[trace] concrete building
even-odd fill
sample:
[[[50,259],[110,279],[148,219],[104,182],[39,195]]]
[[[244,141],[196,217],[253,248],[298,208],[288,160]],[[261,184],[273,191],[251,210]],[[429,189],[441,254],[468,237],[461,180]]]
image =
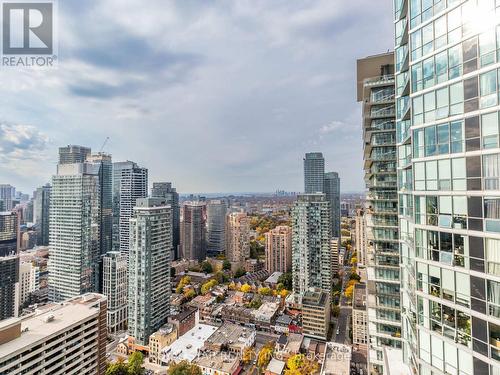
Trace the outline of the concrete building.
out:
[[[361,350],[366,353],[368,348],[368,316],[366,306],[366,284],[355,284],[353,293],[352,316],[352,344]]]
[[[39,271],[37,267],[33,266],[33,264],[29,262],[21,262],[19,269],[19,307],[20,307],[29,300],[30,293],[31,293],[38,289],[37,284],[38,275]]]
[[[129,222],[133,215],[133,208],[135,207],[137,199],[147,197],[148,193],[148,169],[136,165],[138,164],[129,160],[124,162],[117,162],[113,163],[112,198],[112,224],[112,247],[114,251],[119,251],[127,255],[129,250],[130,242],[129,233],[130,229]]]
[[[18,217],[15,212],[0,212],[0,320],[17,316],[19,302],[18,300],[19,296],[17,291],[19,283],[19,226]]]
[[[395,108],[394,57],[393,52],[360,59],[357,63],[358,101],[362,102],[364,149],[364,167],[367,192],[364,214],[366,225],[367,246],[366,250],[367,286],[368,295],[367,304],[369,320],[374,323],[369,324],[370,348],[368,362],[371,371],[383,372],[383,346],[390,346],[401,349],[401,338],[400,287],[398,222],[397,177],[397,166]]]
[[[331,309],[330,297],[329,293],[317,290],[308,290],[303,293],[301,302],[302,310],[302,316],[303,334],[306,336],[323,340],[327,340],[330,325]]]
[[[340,252],[341,248],[339,238],[332,238],[330,242],[331,246],[331,254],[332,270],[332,274],[338,274],[340,270],[343,266],[343,263],[341,263],[341,257]]]
[[[108,304],[107,311],[107,325],[109,333],[113,334],[126,329],[127,325],[128,317],[127,311],[128,307],[128,269],[126,256],[118,252],[109,252],[102,257],[103,294],[107,297]]]
[[[256,330],[229,323],[225,323],[217,329],[205,342],[204,349],[216,352],[224,351],[240,355],[242,355],[245,349],[253,346],[256,338]]]
[[[51,185],[49,184],[44,185],[44,186],[37,188],[34,193],[33,204],[33,210],[34,222],[36,230],[37,236],[37,246],[48,246],[49,242],[49,231],[50,209],[50,205]]]
[[[196,308],[188,307],[179,313],[168,318],[168,323],[172,324],[175,328],[179,337],[183,335],[194,327],[199,319],[198,315],[198,311]]]
[[[246,213],[240,212],[232,212],[226,216],[226,257],[229,261],[243,264],[244,260],[250,257],[250,220]]]
[[[94,165],[86,163],[59,164],[57,168],[57,175],[52,177],[52,189],[50,203],[49,243],[49,260],[48,264],[49,276],[49,297],[51,301],[60,301],[89,292],[97,291],[99,284],[100,221],[100,193],[99,176]],[[70,158],[65,156],[64,160]]]
[[[85,294],[60,303],[47,305],[39,309],[34,313],[21,319],[13,318],[0,322],[0,373],[13,375],[20,374],[104,374],[106,365],[106,300],[104,296],[97,294]]]
[[[366,265],[367,241],[367,234],[366,221],[363,209],[357,209],[355,219],[355,227],[354,248],[357,253],[357,257],[358,261],[357,263],[358,267],[364,268]]]
[[[158,365],[162,365],[161,350],[165,347],[171,345],[177,338],[177,332],[176,327],[168,323],[163,326],[157,331],[152,334],[149,339],[149,362]]]
[[[175,260],[179,259],[180,245],[180,215],[179,194],[173,186],[171,182],[154,182],[151,191],[151,196],[154,197],[164,198],[166,201],[166,203],[172,207],[173,250],[171,255],[171,259]]]
[[[331,216],[332,236],[335,237],[341,237],[341,231],[340,227],[341,217],[340,189],[340,179],[337,172],[327,172],[324,176],[324,187],[323,191],[326,196],[326,200],[330,203]]]
[[[182,207],[181,236],[181,244],[182,256],[184,259],[201,261],[206,258],[206,219],[205,212],[206,206],[204,202],[199,202],[185,202]]]
[[[11,211],[14,207],[13,200],[14,202],[16,191],[15,187],[9,184],[0,184],[0,203],[1,201],[3,207],[0,211]]]
[[[304,194],[298,195],[297,200],[292,209],[292,258],[293,290],[295,295],[299,296],[311,288],[319,288],[327,293],[331,293],[332,283],[332,265],[330,213],[329,203],[327,202],[324,194],[319,193],[317,194]]]
[[[172,245],[172,211],[163,198],[143,198],[138,199],[130,225],[129,277],[128,308],[128,331],[139,345],[147,345],[150,335],[166,323],[170,312],[170,297],[171,293],[170,270],[170,256]]]
[[[440,3],[405,1],[394,2],[396,110],[398,164],[400,262],[402,330],[394,333],[402,336],[403,358],[414,374],[447,373],[497,374],[500,370],[500,266],[499,129],[498,112],[499,98],[498,71],[499,55],[495,52],[500,42],[498,4],[490,1],[451,1]],[[434,63],[435,69],[429,69],[430,63]]]
[[[271,274],[275,272],[282,272],[280,273],[290,272],[292,267],[292,231],[290,226],[278,226],[265,234],[265,240],[266,270]]]
[[[210,200],[207,204],[207,255],[211,257],[216,257],[221,255],[225,255],[225,240],[226,232],[225,228],[226,224],[227,204],[224,200]]]
[[[315,193],[323,193],[324,191],[325,163],[322,152],[312,152],[310,153],[306,153],[303,160],[304,164],[304,191],[306,194]]]
[[[91,153],[91,149],[87,147],[76,145],[70,145],[59,148],[59,157],[58,164],[65,164],[84,163],[88,157]]]
[[[240,362],[240,358],[235,355],[228,355],[220,353],[209,353],[211,354],[198,356],[192,363],[196,365],[200,368],[202,375],[212,375],[216,374],[221,375],[235,375],[241,372]]]
[[[322,364],[320,372],[320,375],[348,375],[352,374],[351,369],[351,365],[352,351],[350,346],[333,342],[328,342],[326,345],[325,359]]]

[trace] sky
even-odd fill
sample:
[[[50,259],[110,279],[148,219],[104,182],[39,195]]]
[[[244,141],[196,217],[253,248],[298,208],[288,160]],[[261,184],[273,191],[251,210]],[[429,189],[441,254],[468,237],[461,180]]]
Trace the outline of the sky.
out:
[[[342,192],[363,191],[361,124],[361,106],[356,101],[356,59],[391,50],[393,43],[392,2],[387,0],[328,0],[306,1],[294,0],[176,1],[154,0],[65,0],[58,3],[58,65],[53,69],[5,68],[0,69],[0,183],[10,183],[26,193],[49,181],[56,169],[58,147],[70,144],[86,145],[98,152],[107,136],[104,151],[113,155],[113,161],[131,160],[149,169],[149,182],[171,181],[180,193],[211,192],[269,192],[277,190],[299,191],[303,189],[303,157],[305,152],[322,151],[325,157],[327,171],[339,171]]]

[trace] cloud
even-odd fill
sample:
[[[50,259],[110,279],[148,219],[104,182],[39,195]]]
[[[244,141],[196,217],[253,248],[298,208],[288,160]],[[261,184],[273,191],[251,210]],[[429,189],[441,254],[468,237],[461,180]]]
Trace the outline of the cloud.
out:
[[[4,162],[36,158],[42,156],[48,144],[48,137],[36,129],[35,127],[21,124],[12,124],[4,122],[0,122],[0,156]]]

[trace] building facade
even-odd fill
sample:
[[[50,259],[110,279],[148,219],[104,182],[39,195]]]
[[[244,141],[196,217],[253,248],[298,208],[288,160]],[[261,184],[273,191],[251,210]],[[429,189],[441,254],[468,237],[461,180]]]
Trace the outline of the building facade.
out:
[[[109,252],[102,257],[103,294],[106,296],[108,302],[107,311],[107,322],[108,332],[112,334],[126,329],[128,316],[127,312],[128,306],[128,272],[127,259],[125,255],[118,252]]]
[[[170,298],[171,292],[170,269],[171,262],[170,257],[172,245],[172,208],[166,204],[166,200],[162,198],[138,198],[133,217],[130,221],[130,250],[128,259],[129,263],[128,324],[128,331],[138,344],[147,345],[149,341],[149,336],[167,322],[170,311]]]
[[[136,204],[137,199],[147,197],[148,191],[148,170],[138,166],[135,162],[129,161],[117,162],[113,163],[112,198],[112,239],[113,237],[112,246],[113,250],[127,254],[129,249],[129,221],[133,213],[133,208]]]
[[[43,186],[36,189],[34,193],[33,206],[33,210],[34,222],[36,230],[37,236],[37,246],[48,246],[49,242],[50,199],[51,191],[51,184],[47,184]]]
[[[367,236],[366,221],[363,209],[357,209],[355,219],[355,230],[354,245],[357,255],[358,263],[357,261],[358,267],[364,268],[366,265],[367,240]]]
[[[206,230],[205,203],[199,202],[185,202],[182,207],[181,239],[182,258],[189,260],[195,260],[200,261],[205,259],[206,255]]]
[[[179,194],[173,186],[171,182],[154,182],[151,191],[151,197],[157,197],[164,198],[167,204],[171,206],[172,210],[172,219],[173,241],[173,247],[171,257],[172,260],[176,260],[179,258],[180,246],[180,215]]]
[[[327,201],[330,203],[331,215],[332,236],[340,238],[341,234],[340,226],[341,218],[341,212],[340,189],[340,179],[337,172],[327,172],[324,176],[324,187],[323,192],[325,193]]]
[[[250,257],[250,220],[247,214],[242,212],[232,212],[226,216],[226,258],[231,262],[235,262],[243,264],[246,259]]]
[[[14,186],[7,184],[0,184],[0,201],[2,208],[0,211],[9,211],[13,209],[14,207],[13,202],[15,198],[16,190]]]
[[[331,242],[330,208],[328,203],[324,194],[318,193],[314,194],[299,194],[292,210],[292,265],[293,291],[298,297],[311,288],[319,288],[327,293],[331,293],[332,283],[332,258],[330,240]]]
[[[37,280],[39,276],[39,269],[30,262],[21,262],[19,269],[19,307],[22,307],[29,299],[31,293],[37,289]]]
[[[86,161],[88,156],[90,156],[91,152],[91,148],[86,147],[77,145],[70,145],[59,148],[59,157],[58,164],[67,164],[82,163]]]
[[[0,212],[0,320],[17,316],[18,298],[17,290],[19,282],[19,224],[16,212]]]
[[[449,0],[445,2],[428,2],[397,0],[394,8],[397,136],[401,256],[403,352],[406,363],[418,374],[450,373],[469,374],[498,374],[500,370],[500,250],[499,145],[499,95],[498,76],[500,36],[499,19],[500,10],[498,2]]]
[[[366,308],[366,284],[355,284],[353,292],[352,315],[352,344],[361,350],[366,353],[368,346],[368,316]]]
[[[303,293],[301,306],[302,312],[302,319],[303,335],[323,340],[327,340],[330,326],[331,312],[330,293],[312,289]]]
[[[396,135],[394,87],[394,65],[392,52],[360,59],[357,64],[358,84],[358,101],[362,102],[365,182],[367,189],[365,212],[367,244],[366,252],[367,286],[367,307],[369,322],[370,349],[368,359],[371,372],[383,372],[383,348],[387,346],[401,349],[401,323],[398,218]]]
[[[226,202],[223,200],[211,200],[207,202],[207,256],[216,257],[220,255],[225,255],[226,222],[227,206]]]
[[[278,226],[265,234],[265,252],[266,258],[265,267],[269,274],[276,272],[290,272],[292,267],[292,229],[288,226]]]
[[[319,193],[324,191],[325,163],[322,152],[312,152],[310,153],[306,153],[303,160],[304,166],[304,193]]]

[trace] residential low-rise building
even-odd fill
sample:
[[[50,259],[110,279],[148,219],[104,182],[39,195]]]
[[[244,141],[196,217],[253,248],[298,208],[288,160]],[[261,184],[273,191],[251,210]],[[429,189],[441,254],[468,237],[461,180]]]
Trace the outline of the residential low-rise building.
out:
[[[272,358],[265,370],[265,375],[280,375],[284,372],[285,366],[285,362]]]
[[[183,336],[187,332],[193,328],[196,324],[198,320],[198,309],[193,307],[189,307],[176,315],[168,317],[168,323],[172,324],[175,328],[177,332],[177,337]]]
[[[223,321],[240,324],[254,324],[255,322],[254,316],[251,309],[241,306],[226,306],[221,312],[221,317]]]
[[[161,349],[173,343],[177,338],[177,332],[176,328],[173,324],[167,323],[157,331],[152,334],[149,339],[149,362],[159,365],[161,365]]]
[[[230,323],[225,323],[215,331],[205,342],[204,348],[207,350],[216,352],[225,351],[237,354],[242,355],[245,349],[254,345],[256,337],[256,331],[242,326]]]
[[[201,369],[202,375],[235,375],[239,373],[241,369],[240,364],[240,360],[238,356],[234,355],[230,355],[219,353],[206,353],[208,354],[201,355],[194,359],[192,363],[196,365]]]
[[[171,363],[177,363],[183,360],[191,362],[195,359],[203,348],[206,341],[211,336],[217,331],[217,327],[211,325],[201,324],[196,324],[194,327],[169,345],[161,349],[161,365],[168,365]]]
[[[280,307],[279,303],[275,302],[264,302],[257,310],[253,310],[252,313],[254,317],[256,323],[260,328],[269,330],[275,319]]]

